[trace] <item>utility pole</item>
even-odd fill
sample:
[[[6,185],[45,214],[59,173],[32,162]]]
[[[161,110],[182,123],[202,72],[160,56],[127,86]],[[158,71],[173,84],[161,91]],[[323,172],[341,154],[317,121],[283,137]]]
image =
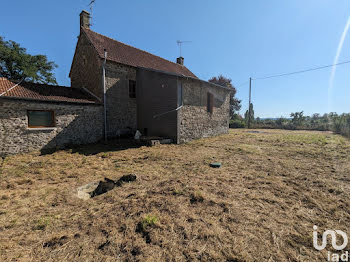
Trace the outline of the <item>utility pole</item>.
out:
[[[249,102],[248,117],[248,129],[250,129],[251,125],[251,89],[252,79],[250,76],[249,83]]]

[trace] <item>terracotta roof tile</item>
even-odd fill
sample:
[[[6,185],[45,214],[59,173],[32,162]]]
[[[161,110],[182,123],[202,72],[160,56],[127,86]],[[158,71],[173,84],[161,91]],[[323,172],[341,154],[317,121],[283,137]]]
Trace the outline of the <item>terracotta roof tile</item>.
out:
[[[176,74],[184,76],[197,78],[191,71],[184,66],[167,60],[139,49],[133,47],[120,42],[90,30],[82,27],[83,32],[85,32],[90,41],[95,48],[98,54],[102,58],[104,58],[104,48],[107,52],[107,60],[136,67],[140,67],[152,69]]]
[[[6,78],[0,78],[0,97],[11,98],[18,98],[35,100],[44,101],[67,102],[80,103],[99,103],[96,99],[82,89],[69,87],[40,84],[25,82],[21,82],[11,81]]]

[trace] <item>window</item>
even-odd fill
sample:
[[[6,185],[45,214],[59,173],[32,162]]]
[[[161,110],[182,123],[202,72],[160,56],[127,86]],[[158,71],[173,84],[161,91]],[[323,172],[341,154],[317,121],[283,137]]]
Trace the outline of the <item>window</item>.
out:
[[[207,95],[207,112],[212,113],[213,113],[214,102],[214,98],[213,94],[212,94],[208,92]]]
[[[29,110],[27,111],[28,119],[28,127],[32,128],[49,127],[53,127],[55,126],[54,113],[53,111],[47,110],[48,111],[42,110]]]
[[[129,97],[132,98],[136,98],[136,81],[130,80],[129,81]]]

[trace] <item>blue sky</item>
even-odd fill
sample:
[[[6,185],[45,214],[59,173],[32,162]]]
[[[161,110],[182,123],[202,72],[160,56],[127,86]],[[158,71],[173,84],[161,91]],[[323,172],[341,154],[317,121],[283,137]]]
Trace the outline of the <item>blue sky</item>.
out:
[[[126,43],[173,61],[180,55],[176,40],[189,40],[193,42],[184,45],[183,50],[185,65],[199,77],[206,80],[221,73],[232,79],[235,86],[248,81],[249,77],[258,77],[332,64],[345,26],[350,14],[350,1],[346,0],[268,0],[262,1],[254,0],[179,0],[175,1],[153,0],[96,0],[93,16],[93,30]],[[64,0],[58,1],[36,0],[30,1],[15,0],[2,2],[2,13],[0,17],[0,35],[6,39],[18,42],[32,54],[44,54],[57,63],[56,76],[60,85],[70,85],[69,71],[79,31],[79,14],[82,9],[88,9],[89,0]],[[253,81],[253,100],[256,116],[269,117],[287,116],[292,112],[304,110],[306,114],[330,112],[350,112],[350,64],[337,67],[331,99],[328,91],[331,68],[294,76],[257,81]],[[248,85],[238,87],[237,96],[242,100],[242,112],[248,108]],[[350,36],[347,36],[338,61],[350,60]]]

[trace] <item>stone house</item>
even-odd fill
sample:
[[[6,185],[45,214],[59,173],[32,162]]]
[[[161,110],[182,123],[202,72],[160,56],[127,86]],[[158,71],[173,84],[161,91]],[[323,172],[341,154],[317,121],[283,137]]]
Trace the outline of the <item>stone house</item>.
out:
[[[229,115],[230,89],[200,80],[188,69],[184,66],[184,59],[180,56],[175,63],[112,39],[92,31],[89,24],[90,14],[83,10],[80,15],[80,32],[70,71],[71,87],[64,87],[12,82],[6,79],[0,79],[0,154],[24,152],[49,148],[56,148],[71,144],[93,143],[104,138],[116,137],[125,134],[133,134],[138,130],[145,136],[170,138],[175,143],[183,143],[194,139],[228,133]],[[34,121],[38,122],[39,126],[30,124]]]

